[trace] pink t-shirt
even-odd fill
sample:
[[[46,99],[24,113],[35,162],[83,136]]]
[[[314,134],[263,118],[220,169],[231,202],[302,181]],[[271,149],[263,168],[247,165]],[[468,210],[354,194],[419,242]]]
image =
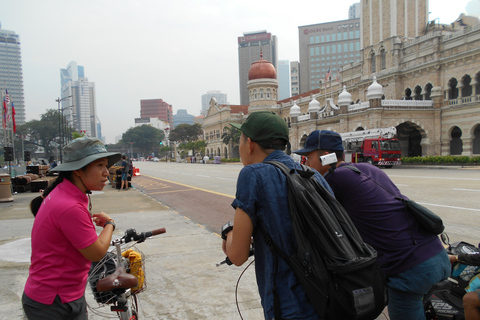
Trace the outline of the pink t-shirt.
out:
[[[88,209],[88,197],[73,184],[66,179],[56,187],[44,200],[36,216],[32,230],[31,243],[32,247],[31,264],[27,281],[25,287],[25,292],[27,296],[36,301],[45,304],[52,304],[57,294],[60,296],[62,303],[67,303],[76,300],[83,296],[91,263],[78,251],[93,244],[97,239],[95,227]]]

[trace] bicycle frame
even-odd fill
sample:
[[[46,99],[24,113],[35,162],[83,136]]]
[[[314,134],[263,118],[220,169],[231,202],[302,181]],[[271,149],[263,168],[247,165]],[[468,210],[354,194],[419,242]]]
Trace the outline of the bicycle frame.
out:
[[[112,240],[111,245],[116,247],[100,261],[92,267],[88,280],[91,286],[95,299],[99,305],[97,309],[89,305],[89,309],[95,314],[105,317],[111,317],[112,314],[99,311],[98,309],[110,305],[110,312],[116,312],[116,318],[123,320],[138,320],[138,308],[136,295],[146,289],[146,285],[144,269],[144,254],[133,245],[145,241],[148,237],[166,232],[164,228],[147,232],[138,233],[133,229],[129,229],[125,231],[125,235],[121,238]],[[132,252],[140,258],[133,262],[124,257],[121,253],[134,248]],[[116,260],[115,267],[115,271],[109,270],[105,271],[107,262],[113,258],[113,253]],[[122,247],[122,245],[132,242],[129,246]],[[130,274],[139,272],[135,275]],[[103,271],[99,270],[103,267]]]

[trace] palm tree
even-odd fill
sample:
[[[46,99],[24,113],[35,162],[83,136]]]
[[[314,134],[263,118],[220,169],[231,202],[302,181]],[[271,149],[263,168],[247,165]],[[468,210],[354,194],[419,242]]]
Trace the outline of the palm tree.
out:
[[[227,145],[231,142],[231,148],[232,152],[230,154],[234,153],[233,152],[233,148],[234,144],[238,144],[240,140],[241,132],[241,131],[237,129],[238,128],[231,126],[233,127],[224,127],[224,130],[222,135],[222,139],[223,143]]]

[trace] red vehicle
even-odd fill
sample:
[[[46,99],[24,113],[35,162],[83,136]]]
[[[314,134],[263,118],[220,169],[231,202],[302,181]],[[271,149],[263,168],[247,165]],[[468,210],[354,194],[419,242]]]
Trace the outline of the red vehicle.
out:
[[[388,128],[365,130],[343,133],[341,134],[345,151],[345,161],[354,163],[359,162],[366,162],[371,164],[388,168],[401,163],[401,150],[399,141],[395,138],[396,132],[396,127]]]

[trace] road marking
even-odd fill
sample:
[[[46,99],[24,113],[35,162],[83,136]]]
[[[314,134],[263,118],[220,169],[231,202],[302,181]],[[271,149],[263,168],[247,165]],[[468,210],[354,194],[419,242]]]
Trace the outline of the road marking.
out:
[[[442,177],[424,176],[414,176],[396,175],[389,175],[389,177],[407,178],[434,179],[454,180],[458,180],[475,181],[480,181],[480,178],[467,178],[449,177]]]
[[[217,179],[225,180],[232,181],[238,181],[236,179],[232,179],[228,178],[217,177]]]
[[[195,189],[191,188],[189,189],[179,190],[165,191],[151,192],[146,193],[148,194],[160,194],[169,193],[178,192],[191,191]]]
[[[463,210],[472,211],[480,212],[480,209],[469,208],[453,206],[445,205],[435,204],[427,203],[417,202],[420,204],[427,206],[441,207],[455,209]]]
[[[209,177],[211,176],[197,174],[196,176],[203,177]]]
[[[397,186],[407,187],[410,185],[402,184],[394,184]]]
[[[480,190],[475,189],[471,189],[457,188],[453,188],[453,190],[460,191],[467,191],[480,192]]]
[[[194,189],[210,193],[228,197],[231,198],[235,198],[234,196],[222,193],[209,190],[188,185],[172,181],[151,176],[145,175],[144,176],[157,180],[168,182],[173,184],[180,185],[185,187]]]

